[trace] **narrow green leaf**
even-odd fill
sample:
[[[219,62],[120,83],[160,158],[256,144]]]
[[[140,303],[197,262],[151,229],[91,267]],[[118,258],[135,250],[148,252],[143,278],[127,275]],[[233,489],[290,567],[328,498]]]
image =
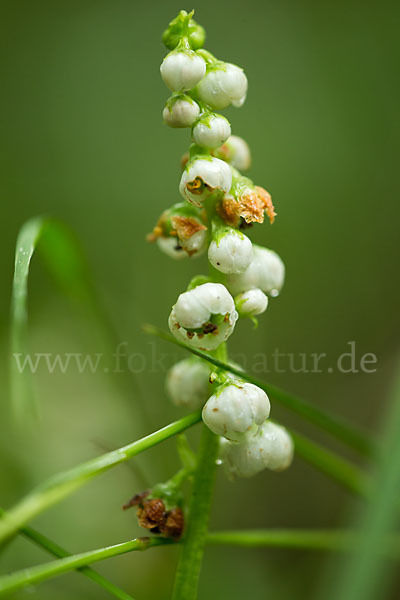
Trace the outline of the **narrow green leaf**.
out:
[[[18,532],[57,558],[64,558],[71,555],[70,553],[44,535],[32,528],[28,527],[23,527]],[[120,600],[133,600],[133,598],[103,576],[89,567],[83,566],[78,569],[79,572],[96,582],[104,589]],[[0,516],[4,514],[4,510],[0,508]]]
[[[319,427],[358,452],[362,455],[367,456],[373,454],[374,448],[374,443],[368,438],[367,434],[361,431],[355,426],[349,424],[339,417],[332,415],[328,412],[322,410],[308,402],[277,387],[262,381],[250,375],[241,369],[227,364],[202,351],[192,347],[179,341],[171,334],[151,325],[145,325],[144,330],[149,333],[183,348],[193,354],[200,357],[221,369],[227,370],[241,377],[245,380],[256,385],[261,388],[268,394],[287,408],[291,410],[313,424]]]
[[[139,538],[124,543],[59,559],[51,562],[22,570],[10,575],[0,577],[0,597],[22,588],[62,574],[111,557],[138,550],[142,551],[148,548],[158,546],[174,543],[170,540],[163,538]]]
[[[310,530],[269,529],[259,530],[216,531],[207,534],[206,544],[216,546],[232,546],[253,548],[260,547],[275,547],[293,549],[324,550],[329,551],[350,551],[355,547],[359,540],[357,533],[351,530]],[[177,543],[164,538],[149,537],[135,539],[127,542],[63,558],[0,577],[0,596],[19,589],[86,566],[93,563],[133,551],[142,550],[158,546],[171,545]],[[384,555],[400,560],[400,535],[385,538],[379,551]]]
[[[353,530],[287,529],[263,529],[259,530],[239,530],[210,532],[206,541],[210,545],[224,545],[253,548],[258,547],[274,547],[300,549],[335,551],[352,551],[359,542],[358,532]],[[398,560],[400,559],[400,535],[386,538],[380,550],[382,554]]]
[[[73,233],[62,223],[47,217],[37,217],[26,222],[21,229],[16,242],[15,264],[11,305],[11,354],[10,373],[11,395],[13,408],[18,418],[37,415],[37,411],[32,386],[32,375],[30,369],[20,369],[29,353],[28,336],[28,311],[27,307],[29,274],[31,261],[35,251],[39,250],[53,277],[62,291],[72,297],[91,306],[95,304],[94,295],[88,268],[82,251]]]
[[[0,520],[0,544],[12,536],[25,524],[32,518],[66,497],[72,493],[94,477],[183,431],[201,420],[201,412],[197,411],[177,421],[172,423],[155,432],[128,445],[95,458],[74,468],[54,476],[36,488],[23,499],[13,508],[5,513]]]
[[[371,600],[378,597],[383,597],[391,581],[393,566],[381,556],[380,549],[388,534],[395,528],[399,521],[398,503],[400,492],[400,368],[397,375],[390,406],[386,418],[386,425],[381,447],[376,459],[376,465],[375,484],[364,510],[356,518],[358,529],[359,541],[352,556],[342,566],[341,576],[336,574],[335,594],[328,588],[321,596],[328,598],[340,598],[344,600]]]
[[[366,496],[369,492],[371,488],[371,483],[363,471],[345,459],[339,456],[327,449],[292,430],[289,430],[295,444],[295,451],[297,455],[317,469],[344,487],[353,494],[361,496]]]

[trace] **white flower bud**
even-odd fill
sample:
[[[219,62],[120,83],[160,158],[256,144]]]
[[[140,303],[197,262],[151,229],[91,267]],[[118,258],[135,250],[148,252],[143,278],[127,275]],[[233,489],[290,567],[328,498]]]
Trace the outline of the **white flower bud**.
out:
[[[268,298],[260,289],[256,288],[257,289],[252,289],[240,294],[235,298],[235,302],[239,315],[245,317],[250,317],[258,315],[264,313],[267,308],[268,304]]]
[[[238,316],[235,307],[233,298],[222,284],[214,283],[205,283],[181,294],[172,309],[169,319],[169,326],[171,331],[179,340],[206,351],[215,349],[230,336],[233,331]]]
[[[232,157],[230,161],[229,161],[232,166],[240,171],[244,171],[249,169],[251,164],[251,156],[250,149],[246,141],[242,138],[238,136],[231,135],[226,143],[230,148]]]
[[[190,237],[186,239],[180,239],[180,243],[182,247],[187,254],[192,257],[196,257],[200,256],[204,253],[207,246],[207,230],[199,230]]]
[[[200,109],[198,105],[190,96],[184,95],[179,95],[179,96],[171,98],[166,104],[163,111],[163,118],[165,123],[171,127],[178,128],[191,127],[200,114]]]
[[[259,246],[253,245],[253,258],[249,266],[245,272],[241,274],[228,276],[227,281],[227,287],[234,295],[252,289],[259,288],[265,293],[273,297],[278,296],[284,282],[285,274],[285,269],[284,264],[280,257],[272,250]]]
[[[231,134],[231,128],[228,120],[224,116],[213,114],[208,114],[198,120],[195,124],[192,131],[192,138],[195,143],[201,146],[214,149],[220,146],[228,139]]]
[[[250,383],[240,382],[236,382],[227,386],[223,387],[221,391],[210,397],[203,408],[202,416],[204,423],[208,426],[210,430],[231,440],[240,441],[246,432],[254,431],[268,418],[270,410],[270,403],[267,395],[262,389]]]
[[[275,471],[281,471],[289,467],[292,461],[294,452],[294,445],[291,437],[284,428],[267,420],[259,429],[255,435],[247,435],[244,442],[240,444],[230,443],[224,443],[223,450],[222,459],[228,474],[231,478],[236,477],[250,477],[260,472],[266,468]]]
[[[237,108],[240,108],[245,103],[247,95],[247,93],[240,98],[241,99],[236,100],[232,100],[232,105]]]
[[[158,237],[157,240],[157,244],[161,251],[168,256],[176,260],[179,260],[188,257],[188,255],[181,246],[177,237]]]
[[[208,156],[203,158],[196,158],[188,162],[182,174],[180,183],[179,190],[184,199],[197,206],[202,206],[202,202],[212,193],[216,190],[220,190],[226,194],[231,187],[232,181],[232,172],[230,167],[225,161]]]
[[[206,72],[206,64],[203,58],[190,49],[181,47],[167,54],[162,63],[160,69],[162,78],[167,87],[173,91],[180,92],[192,89],[204,76]]]
[[[220,63],[208,67],[206,75],[200,82],[197,87],[198,94],[200,99],[214,109],[220,110],[232,104],[239,106],[244,102],[246,96],[248,83],[246,76],[241,68],[229,63]]]
[[[169,370],[166,380],[166,390],[168,395],[176,406],[182,406],[192,410],[200,409],[206,401],[209,395],[209,387],[210,389],[209,378],[211,369],[210,366],[200,359],[191,357],[177,363]]]
[[[219,236],[211,242],[208,252],[208,258],[211,264],[219,271],[226,274],[241,273],[245,271],[250,264],[253,257],[252,243],[249,238],[239,231],[234,229],[228,229],[227,232]]]

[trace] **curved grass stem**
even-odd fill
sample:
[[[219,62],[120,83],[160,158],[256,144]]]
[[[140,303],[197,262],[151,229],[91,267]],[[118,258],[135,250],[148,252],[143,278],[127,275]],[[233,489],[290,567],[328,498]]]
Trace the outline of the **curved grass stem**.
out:
[[[328,551],[341,551],[345,552],[353,550],[359,542],[360,537],[356,532],[351,530],[283,529],[218,531],[208,533],[205,541],[207,545],[218,546],[230,546],[244,548],[259,548],[263,547]],[[71,571],[82,568],[99,561],[130,552],[159,546],[175,544],[170,540],[163,538],[139,538],[104,548],[98,549],[56,560],[20,571],[13,574],[0,577],[0,597],[9,593]],[[383,554],[393,559],[400,560],[400,538],[397,534],[386,538],[379,551]]]
[[[10,593],[22,588],[62,574],[69,571],[79,569],[87,565],[128,552],[141,550],[173,542],[169,540],[161,538],[139,538],[124,543],[58,559],[49,563],[32,567],[0,578],[0,596]]]
[[[172,423],[155,432],[128,445],[95,458],[74,468],[54,476],[36,488],[12,509],[4,514],[0,521],[0,543],[5,541],[13,535],[25,524],[35,516],[72,493],[94,477],[185,430],[201,420],[201,414],[199,410],[177,421]]]
[[[45,550],[52,555],[58,558],[64,558],[72,555],[62,547],[41,533],[34,529],[29,527],[20,528],[20,533],[37,545]],[[76,570],[95,582],[101,587],[120,600],[133,600],[132,597],[102,575],[94,570],[87,566],[83,566]],[[4,514],[4,510],[0,508],[0,515]]]

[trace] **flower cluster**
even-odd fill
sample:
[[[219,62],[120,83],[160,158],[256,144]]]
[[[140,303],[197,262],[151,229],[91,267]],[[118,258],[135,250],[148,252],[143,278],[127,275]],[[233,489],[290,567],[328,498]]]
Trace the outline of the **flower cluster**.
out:
[[[263,223],[266,215],[272,225],[276,216],[270,194],[241,173],[250,167],[251,159],[249,147],[245,140],[232,134],[230,122],[217,112],[229,106],[241,107],[246,100],[248,84],[244,71],[236,65],[219,60],[203,48],[205,37],[204,29],[193,20],[193,14],[181,11],[163,34],[163,41],[169,50],[160,67],[162,80],[172,92],[163,109],[164,123],[173,128],[191,128],[190,151],[183,156],[179,191],[183,200],[162,213],[148,239],[155,242],[164,253],[173,258],[195,257],[207,252],[210,275],[193,278],[186,291],[180,294],[170,313],[169,326],[175,338],[226,361],[226,343],[240,317],[256,321],[256,317],[266,311],[269,297],[277,297],[283,285],[285,273],[284,263],[274,251],[254,244],[244,232],[255,223]],[[211,372],[208,363],[195,357],[178,362],[168,373],[166,384],[167,392],[174,404],[192,409],[202,408],[203,421],[210,430],[223,438],[221,456],[230,476],[250,476],[266,468],[281,470],[289,466],[293,453],[292,439],[283,428],[269,421],[270,403],[266,393],[258,387],[228,372],[218,370]]]

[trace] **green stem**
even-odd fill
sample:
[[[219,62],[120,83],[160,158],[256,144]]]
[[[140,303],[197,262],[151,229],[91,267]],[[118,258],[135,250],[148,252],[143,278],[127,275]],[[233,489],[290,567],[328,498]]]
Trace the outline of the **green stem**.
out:
[[[44,535],[32,528],[28,527],[25,527],[20,529],[20,533],[45,550],[57,558],[64,558],[73,555]],[[121,600],[133,600],[133,598],[117,586],[95,571],[87,566],[79,567],[79,572],[97,583],[117,598]],[[4,510],[0,508],[0,515],[4,514]]]
[[[210,532],[207,537],[207,545],[223,545],[254,548],[259,547],[276,547],[296,549],[339,551],[349,551],[356,547],[359,540],[357,532],[349,530],[308,530],[273,529],[269,530],[243,530]],[[397,534],[388,538],[381,548],[382,553],[398,560],[400,559],[400,538]]]
[[[366,433],[351,425],[341,418],[321,410],[312,404],[273,385],[264,382],[243,371],[239,368],[226,364],[226,362],[179,341],[171,334],[151,325],[147,325],[143,328],[147,333],[154,335],[183,348],[197,356],[211,363],[221,369],[229,371],[237,375],[243,379],[258,386],[268,394],[287,408],[298,414],[311,423],[319,427],[327,432],[364,456],[372,456],[375,452],[375,445],[373,441],[369,439]]]
[[[329,476],[344,487],[353,494],[365,497],[369,494],[371,487],[371,482],[362,470],[345,459],[338,456],[320,445],[293,431],[289,430],[294,441],[296,454],[320,471]]]
[[[57,576],[69,571],[78,569],[92,563],[125,553],[137,550],[143,550],[152,547],[174,542],[161,538],[139,538],[124,543],[59,559],[55,561],[23,570],[0,578],[0,596],[13,592],[25,586],[35,584],[46,579]]]
[[[201,420],[201,412],[197,411],[147,436],[128,445],[95,458],[70,470],[57,474],[36,488],[0,519],[0,543],[14,534],[26,523],[35,516],[72,493],[94,477],[185,430]]]
[[[207,534],[206,543],[215,546],[230,546],[254,548],[259,547],[271,547],[297,549],[337,551],[350,551],[359,543],[360,538],[357,532],[349,530],[306,530],[268,529],[266,530],[247,530],[211,532]],[[139,538],[116,545],[63,558],[17,572],[13,574],[0,577],[0,596],[5,594],[73,570],[84,568],[88,565],[112,557],[139,550],[144,550],[152,547],[174,544],[170,540],[163,538]],[[399,561],[400,557],[400,535],[394,535],[386,538],[379,551]]]
[[[212,433],[204,424],[202,433],[198,457],[189,509],[189,517],[186,531],[175,577],[173,600],[196,600],[198,585],[208,527],[209,516],[215,479],[219,444],[219,437]],[[213,353],[223,360],[227,360],[227,350],[226,343],[222,343]]]
[[[180,555],[175,580],[173,596],[173,600],[191,600],[197,598],[197,589],[207,532],[209,515],[214,484],[219,442],[219,438],[203,425],[202,434],[198,458],[198,465],[195,474],[191,499],[189,509],[189,516],[186,533],[183,541],[183,545]]]

